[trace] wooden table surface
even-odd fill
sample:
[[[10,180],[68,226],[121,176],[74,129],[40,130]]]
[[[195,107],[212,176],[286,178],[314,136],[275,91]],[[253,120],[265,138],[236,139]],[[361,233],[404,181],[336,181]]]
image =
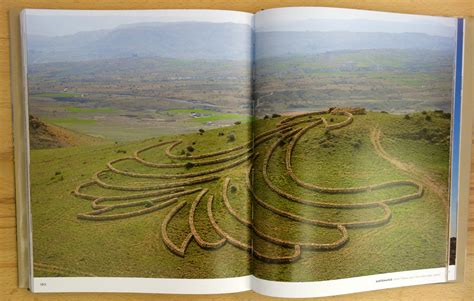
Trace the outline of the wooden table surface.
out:
[[[437,15],[454,16],[474,16],[474,0],[364,0],[356,1],[342,0],[308,1],[247,0],[243,1],[205,0],[193,0],[189,1],[179,0],[91,0],[0,0],[0,300],[193,300],[268,300],[269,298],[250,292],[235,294],[208,296],[120,294],[50,294],[34,295],[26,290],[17,288],[15,209],[13,165],[12,129],[10,91],[8,11],[12,8],[53,8],[76,9],[149,9],[172,8],[206,8],[236,10],[254,12],[266,8],[292,6],[329,6]],[[419,286],[340,296],[324,299],[342,300],[474,300],[474,178],[471,176],[471,202],[469,220],[469,243],[465,282],[461,283]]]

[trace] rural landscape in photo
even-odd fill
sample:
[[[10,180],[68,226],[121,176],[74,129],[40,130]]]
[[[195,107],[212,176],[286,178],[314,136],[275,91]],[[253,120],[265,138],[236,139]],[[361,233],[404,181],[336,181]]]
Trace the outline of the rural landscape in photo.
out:
[[[292,264],[270,265],[254,261],[254,275],[260,278],[284,281],[303,281],[326,280],[446,266],[449,204],[449,174],[450,136],[455,38],[455,28],[452,20],[426,19],[419,17],[326,8],[312,10],[290,8],[263,12],[256,19],[255,116],[259,120],[255,126],[256,132],[264,131],[272,121],[264,121],[275,113],[291,116],[275,123],[297,123],[291,130],[266,146],[257,146],[255,150],[259,155],[254,162],[254,227],[277,234],[281,239],[298,243],[299,249],[274,249],[257,236],[253,247],[274,250],[281,256],[295,256],[301,251],[301,257]]]
[[[218,12],[209,13],[207,22],[201,14],[143,16],[100,26],[100,16],[65,16],[71,20],[65,28],[54,29],[40,14],[28,16],[29,26],[36,29],[28,35],[28,81],[31,199],[35,277],[74,277],[81,276],[178,278],[219,278],[249,275],[277,281],[318,281],[445,266],[447,259],[451,117],[455,39],[451,23],[441,22],[416,27],[419,31],[410,33],[408,22],[350,19],[341,27],[338,19],[320,22],[317,14],[292,18],[299,13],[290,9],[284,22],[272,22],[271,10],[255,25],[243,16],[220,16]],[[368,24],[378,25],[378,32],[368,30]],[[89,18],[88,26],[81,30],[82,21]],[[37,34],[41,25],[47,30],[43,35]],[[251,40],[255,39],[255,58]]]

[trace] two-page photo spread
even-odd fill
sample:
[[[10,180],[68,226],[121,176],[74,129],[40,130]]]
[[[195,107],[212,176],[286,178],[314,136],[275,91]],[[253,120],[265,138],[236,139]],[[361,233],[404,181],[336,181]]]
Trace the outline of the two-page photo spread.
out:
[[[30,288],[36,292],[86,291],[169,293],[222,293],[249,290],[280,297],[324,296],[376,289],[455,280],[462,92],[464,19],[331,8],[298,8],[267,9],[256,14],[211,10],[179,10],[95,11],[26,9],[21,15],[25,100],[24,122],[26,126],[29,227]]]

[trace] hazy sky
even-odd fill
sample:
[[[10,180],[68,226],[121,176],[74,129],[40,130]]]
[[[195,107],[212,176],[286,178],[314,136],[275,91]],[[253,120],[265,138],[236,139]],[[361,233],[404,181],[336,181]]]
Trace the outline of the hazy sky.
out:
[[[89,31],[105,29],[111,29],[121,25],[128,24],[148,22],[190,22],[190,21],[223,23],[228,22],[252,25],[252,19],[253,15],[249,13],[219,10],[125,10],[121,11],[117,10],[59,10],[37,9],[26,9],[27,29],[28,34],[51,36],[56,36],[72,34],[82,31]]]
[[[308,7],[295,7],[264,10],[258,13],[255,22],[257,31],[333,31],[388,32],[396,33],[405,32],[416,32],[444,36],[454,36],[456,25],[456,19],[452,18],[390,13],[348,9]],[[221,10],[126,10],[122,11],[92,10],[62,10],[26,9],[28,34],[55,36],[71,34],[81,31],[88,31],[104,29],[111,29],[124,24],[151,22],[187,22],[191,21],[223,23],[228,22],[252,25],[252,14],[247,13]]]
[[[255,22],[256,31],[266,31],[281,30],[285,28],[289,31],[301,30],[312,31],[332,31],[336,30],[359,31],[374,31],[399,33],[402,32],[416,32],[444,36],[453,36],[456,28],[456,18],[390,13],[363,10],[317,7],[296,7],[292,8],[281,8],[265,10],[258,13]]]

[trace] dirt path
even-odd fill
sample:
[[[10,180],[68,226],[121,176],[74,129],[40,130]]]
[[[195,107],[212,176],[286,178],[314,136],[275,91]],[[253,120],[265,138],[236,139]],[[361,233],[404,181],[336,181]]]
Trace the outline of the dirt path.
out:
[[[407,163],[400,161],[396,158],[388,154],[383,148],[380,141],[382,133],[380,129],[376,128],[371,130],[370,137],[372,143],[377,154],[389,162],[397,168],[401,170],[405,171],[411,174],[417,178],[425,187],[437,195],[443,202],[446,208],[449,208],[448,195],[448,191],[444,184],[439,182],[431,177],[421,170],[412,164]]]

